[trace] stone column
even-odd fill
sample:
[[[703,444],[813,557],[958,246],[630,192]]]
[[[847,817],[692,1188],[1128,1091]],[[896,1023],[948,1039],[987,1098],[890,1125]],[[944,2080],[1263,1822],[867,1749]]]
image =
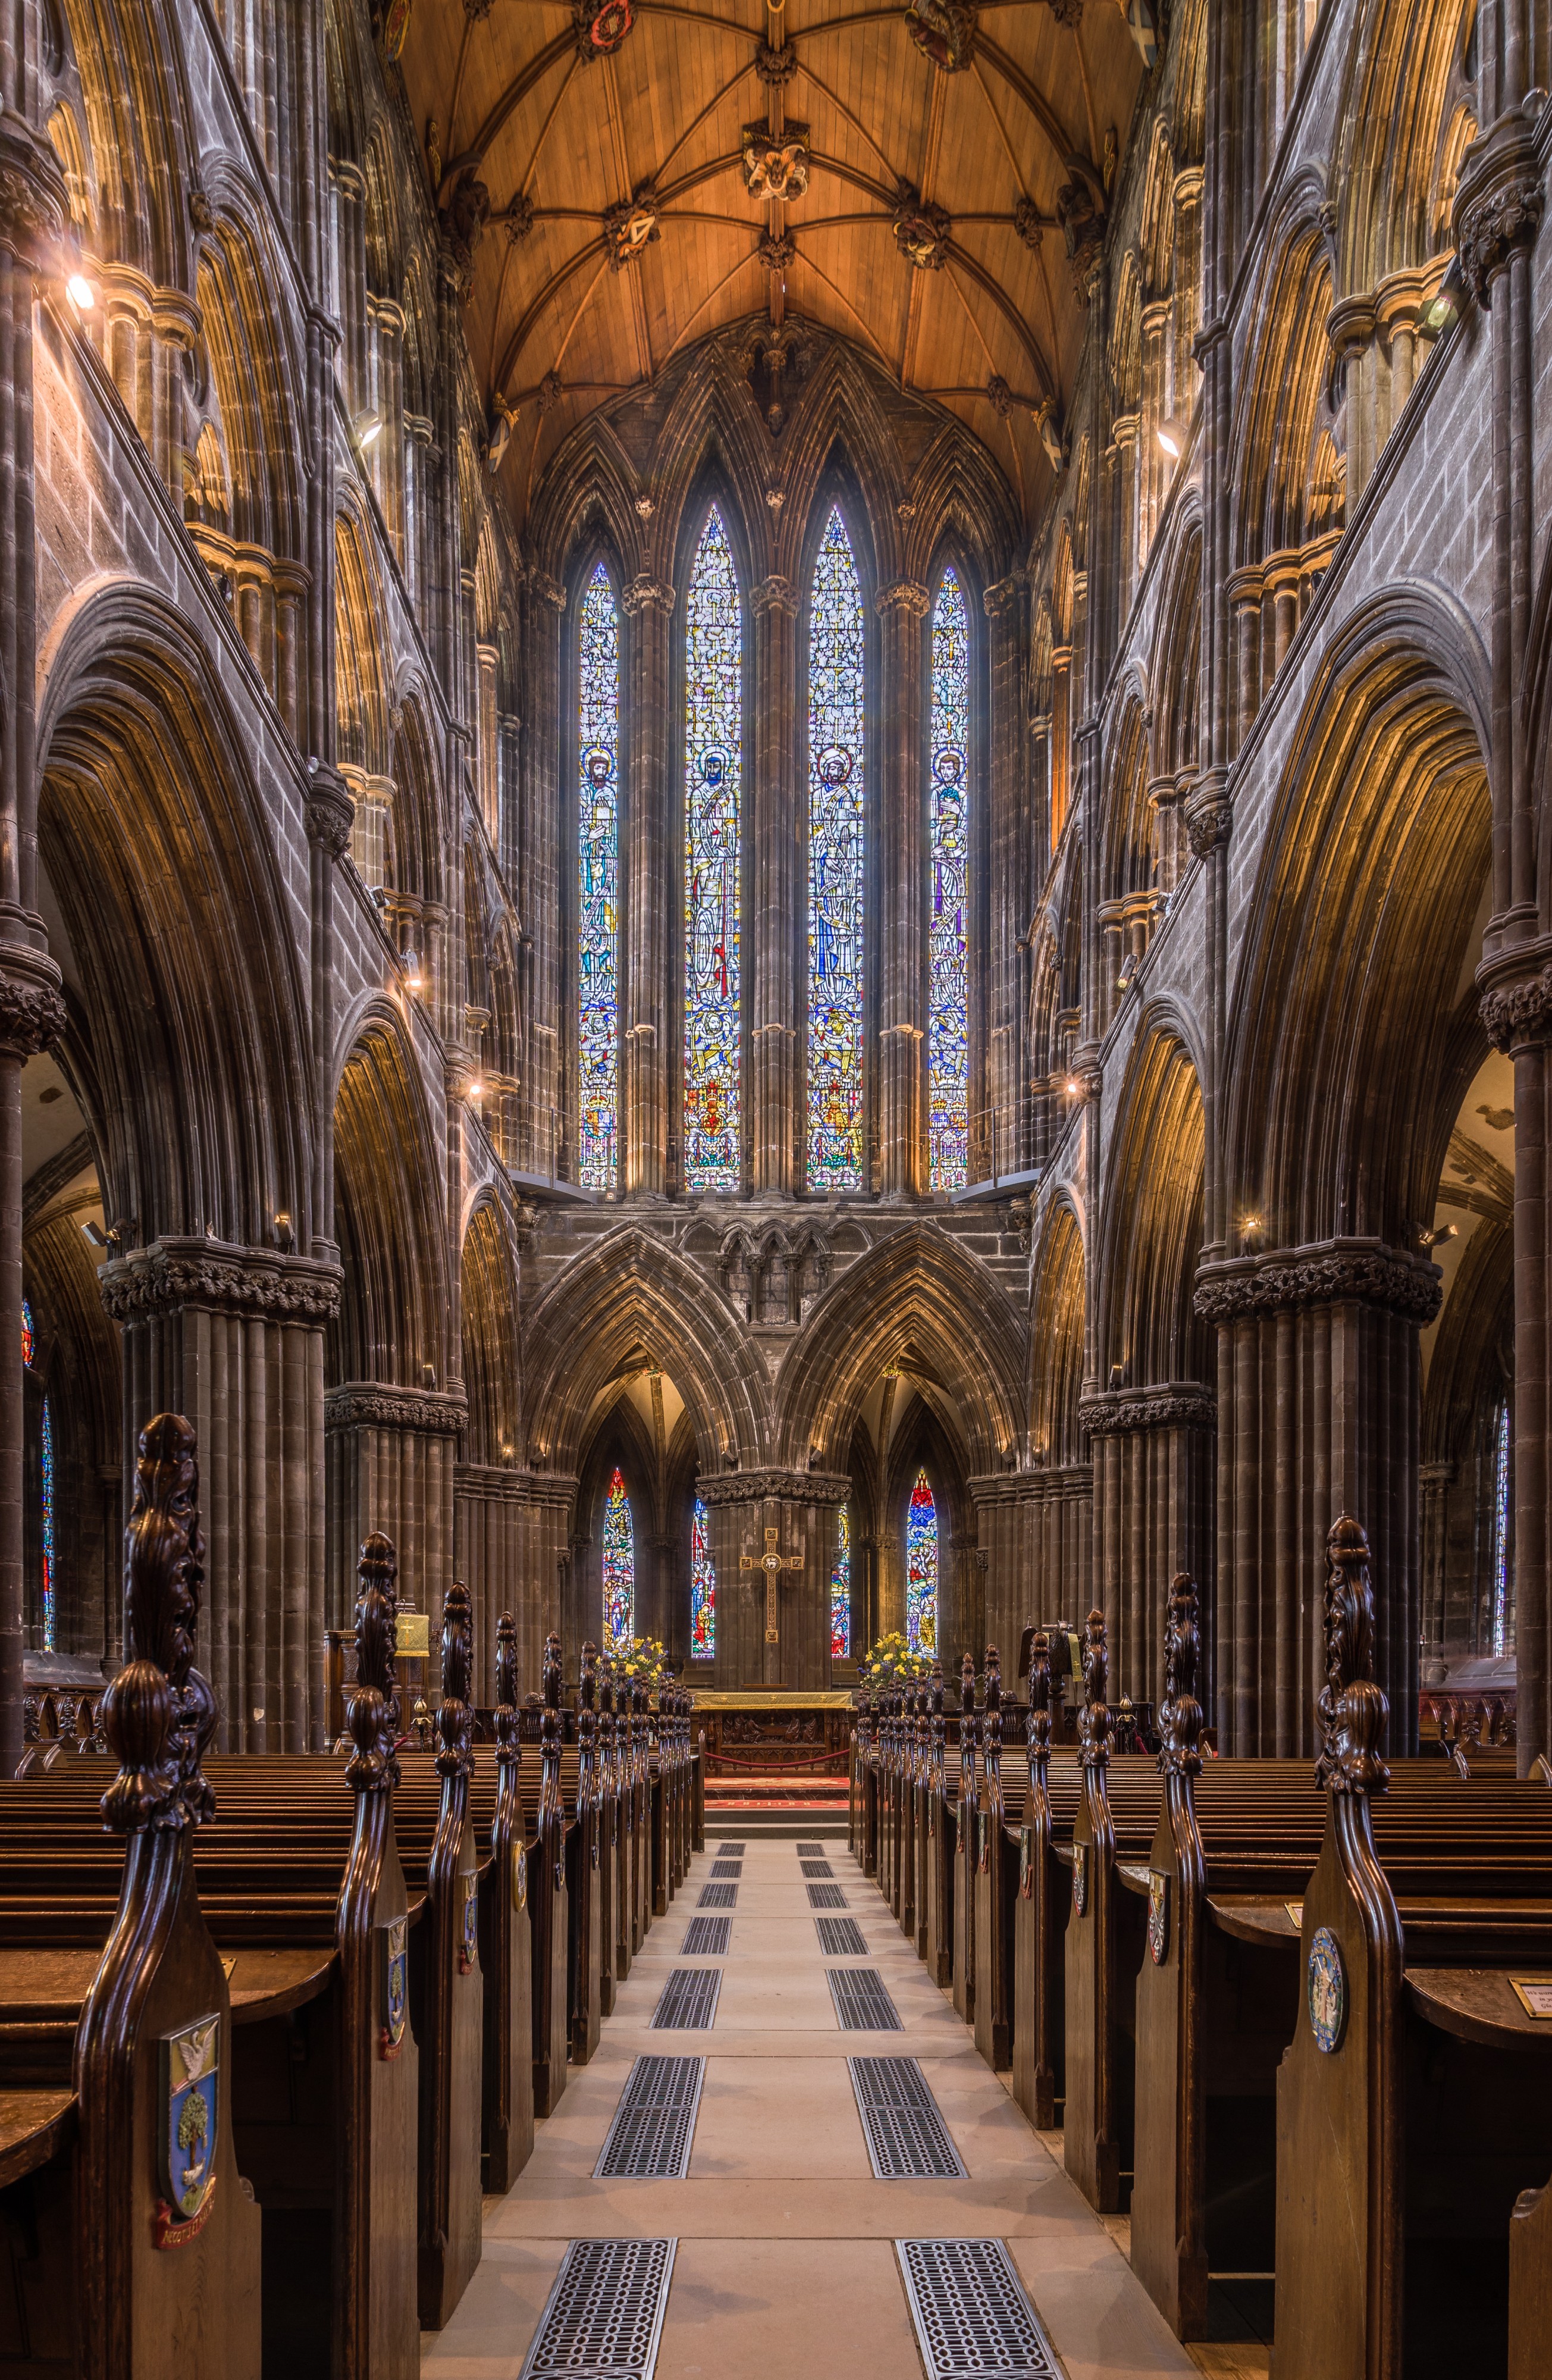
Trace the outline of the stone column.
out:
[[[1421,1566],[1421,1618],[1420,1682],[1425,1687],[1440,1680],[1432,1671],[1441,1671],[1448,1633],[1447,1613],[1449,1490],[1456,1477],[1456,1464],[1448,1460],[1422,1463],[1419,1474],[1423,1500]]]
[[[457,1436],[467,1425],[464,1396],[358,1380],[331,1390],[324,1402],[327,1438],[329,1618],[332,1625],[346,1625],[354,1608],[355,1567],[358,1547],[370,1531],[382,1530],[393,1540],[398,1552],[400,1589],[418,1611],[437,1614],[453,1575],[455,1466]]]
[[[850,1478],[839,1475],[764,1471],[728,1473],[699,1480],[697,1492],[706,1507],[718,1588],[716,1686],[724,1688],[763,1684],[811,1691],[830,1685],[830,1590],[839,1544],[838,1514],[852,1494]],[[758,1565],[769,1551],[797,1566],[774,1572],[777,1642],[767,1641],[768,1575],[762,1567],[742,1568],[745,1560]]]
[[[927,1187],[928,948],[925,923],[927,880],[926,689],[928,589],[903,578],[883,588],[877,600],[880,618],[879,783],[871,817],[878,821],[876,946],[879,953],[876,1135],[879,1159],[879,1190],[890,1197],[918,1196]]]
[[[483,822],[493,851],[501,852],[500,766],[497,685],[499,651],[493,644],[477,643],[475,650],[478,682],[476,738],[479,797]]]
[[[985,590],[984,606],[988,625],[987,832],[972,836],[973,862],[979,857],[980,885],[972,880],[970,905],[970,1111],[988,1111],[996,1120],[995,1147],[987,1150],[994,1174],[1018,1171],[1028,1162],[1030,1101],[1021,1051],[1025,1008],[1023,936],[1033,906],[1029,867],[1034,828],[1028,807],[1023,722],[1022,672],[1027,636],[1024,574],[1014,573]],[[970,1180],[988,1178],[972,1163]]]
[[[1162,1692],[1165,1601],[1169,1582],[1181,1570],[1195,1578],[1206,1610],[1212,1610],[1213,1436],[1217,1403],[1212,1390],[1194,1382],[1170,1382],[1149,1388],[1106,1392],[1083,1400],[1079,1417],[1093,1447],[1093,1597],[1106,1612],[1109,1631],[1112,1701],[1124,1690],[1135,1700],[1158,1700]],[[1201,1680],[1204,1700],[1210,1681]]]
[[[623,832],[621,1006],[624,1023],[623,1059],[624,1185],[633,1192],[661,1195],[670,1184],[669,1152],[680,1143],[679,1119],[669,1115],[669,1086],[679,1071],[670,1066],[671,952],[674,945],[668,892],[678,873],[673,868],[670,823],[676,811],[670,791],[670,625],[674,589],[642,575],[627,585],[624,600],[627,619],[627,699],[624,712],[627,778]]]
[[[796,780],[795,591],[786,577],[772,576],[755,586],[752,597],[755,648],[753,722],[754,780],[746,832],[751,857],[753,940],[748,978],[750,1026],[746,1134],[754,1191],[787,1194],[794,1183],[794,1148],[802,1134],[797,1096],[797,972],[799,953],[806,947],[798,860],[802,810]]]
[[[322,1749],[324,1627],[346,1621],[345,1594],[327,1610],[322,1563],[324,1494],[323,1402],[324,1329],[338,1310],[342,1279],[337,1264],[196,1238],[169,1236],[108,1262],[99,1274],[104,1308],[124,1332],[124,1480],[132,1483],[137,1434],[152,1415],[167,1409],[187,1415],[198,1435],[207,1578],[200,1653],[222,1709],[224,1749],[298,1752]]]
[[[975,1628],[983,1640],[978,1647],[966,1629],[971,1614],[952,1615],[960,1622],[957,1635],[940,1627],[945,1670],[967,1650],[976,1653],[978,1667],[987,1643],[997,1644],[1002,1657],[1005,1691],[1014,1689],[1017,1647],[1022,1628],[1037,1619],[1038,1538],[1046,1495],[1046,1475],[1031,1469],[973,1476],[968,1483],[976,1515],[976,1546],[985,1564],[984,1592]]]
[[[1372,1548],[1376,1620],[1376,1676],[1390,1700],[1391,1749],[1401,1754],[1415,1748],[1421,1572],[1419,1536],[1420,1332],[1438,1312],[1441,1275],[1429,1261],[1370,1240],[1339,1240],[1203,1266],[1197,1278],[1195,1311],[1219,1331],[1217,1514],[1216,1708],[1221,1751],[1296,1758],[1315,1750],[1316,1704],[1326,1674],[1321,1592],[1326,1532],[1342,1511],[1364,1525]]]

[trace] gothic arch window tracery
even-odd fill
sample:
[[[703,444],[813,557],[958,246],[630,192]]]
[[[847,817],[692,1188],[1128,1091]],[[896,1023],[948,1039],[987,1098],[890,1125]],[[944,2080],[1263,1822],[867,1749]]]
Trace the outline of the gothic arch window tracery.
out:
[[[928,1064],[930,1102],[929,1180],[932,1189],[951,1191],[963,1187],[968,1179],[968,956],[966,932],[969,772],[969,688],[968,612],[962,580],[951,563],[944,567],[932,616],[931,638],[928,819],[928,940],[929,962]]]
[[[713,504],[697,546],[687,590],[685,625],[684,1170],[686,1190],[737,1190],[741,1180],[741,864],[743,697],[743,613],[735,565],[721,514]]]
[[[865,775],[867,685],[862,589],[852,544],[838,504],[831,506],[810,582],[808,662],[807,1187],[823,1195],[863,1187]]]
[[[629,1642],[635,1633],[635,1602],[634,1529],[630,1503],[622,1471],[616,1466],[612,1475],[605,1500],[602,1536],[603,1629],[605,1652]]]
[[[620,613],[607,566],[600,559],[590,575],[580,604],[577,665],[577,1178],[586,1188],[613,1189],[617,1178],[619,1126],[619,998],[618,903],[621,682]]]
[[[906,1633],[911,1648],[928,1654],[936,1653],[940,1556],[939,1512],[924,1466],[916,1475],[907,1510]]]

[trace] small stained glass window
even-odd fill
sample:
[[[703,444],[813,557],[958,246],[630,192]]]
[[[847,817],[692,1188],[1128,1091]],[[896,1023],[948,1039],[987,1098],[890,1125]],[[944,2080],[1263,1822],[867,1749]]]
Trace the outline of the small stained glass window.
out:
[[[691,1585],[691,1659],[712,1660],[715,1657],[717,1577],[710,1554],[707,1511],[702,1501],[697,1497],[693,1508]]]
[[[56,1650],[55,1488],[51,1400],[44,1396],[42,1412],[42,1560],[41,1572],[43,1649],[50,1651]]]
[[[851,1640],[850,1515],[848,1507],[843,1507],[838,1517],[838,1549],[831,1583],[831,1626],[832,1659],[845,1660],[851,1657]]]
[[[634,1535],[630,1503],[621,1470],[616,1466],[610,1482],[605,1503],[603,1525],[603,1615],[605,1652],[629,1642],[634,1635]]]
[[[865,642],[861,583],[840,508],[831,507],[815,564],[810,600],[808,725],[808,837],[807,1187],[820,1196],[863,1186]]]
[[[580,605],[578,666],[578,905],[577,978],[578,1180],[588,1188],[612,1189],[617,1179],[619,1071],[618,842],[619,836],[620,617],[607,570],[600,561],[591,576]]]
[[[1501,1658],[1510,1650],[1509,1620],[1510,1598],[1510,1407],[1506,1402],[1498,1410],[1495,1454],[1494,1526],[1493,1653]]]
[[[926,1472],[919,1470],[910,1498],[907,1518],[906,1634],[911,1648],[931,1656],[937,1649],[940,1537],[937,1507]]]
[[[968,1082],[966,895],[969,717],[968,618],[963,586],[951,565],[943,573],[932,622],[929,780],[929,1001],[930,1185],[948,1192],[965,1186],[968,1171],[967,1087]]]
[[[32,1313],[29,1301],[23,1298],[21,1308],[21,1349],[24,1366],[30,1368],[33,1366],[35,1350],[34,1330]]]
[[[736,1190],[740,1184],[740,876],[742,718],[742,614],[734,557],[721,513],[713,505],[697,548],[686,600],[684,1170],[687,1189]]]

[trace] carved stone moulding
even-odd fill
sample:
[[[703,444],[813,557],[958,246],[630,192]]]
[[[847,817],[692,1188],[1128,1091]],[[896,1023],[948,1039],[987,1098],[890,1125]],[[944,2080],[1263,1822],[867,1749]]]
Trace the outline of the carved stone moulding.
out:
[[[366,1427],[445,1437],[460,1433],[467,1425],[467,1404],[463,1394],[412,1390],[387,1383],[349,1382],[326,1392],[324,1400],[325,1428],[330,1431]]]
[[[1425,1327],[1436,1318],[1442,1298],[1442,1274],[1428,1259],[1392,1249],[1377,1240],[1334,1240],[1297,1249],[1276,1251],[1200,1269],[1193,1299],[1196,1316],[1214,1324],[1235,1321],[1243,1317],[1328,1304],[1359,1303],[1372,1305]]]
[[[103,1306],[111,1318],[123,1324],[190,1306],[248,1318],[323,1324],[339,1313],[343,1273],[337,1265],[198,1238],[166,1238],[109,1262],[99,1276]]]
[[[707,1506],[753,1503],[778,1500],[822,1508],[838,1508],[846,1503],[853,1490],[849,1475],[765,1468],[724,1473],[714,1476],[701,1475],[696,1492]]]
[[[1552,952],[1539,940],[1496,956],[1478,970],[1479,1012],[1490,1042],[1498,1051],[1509,1055],[1517,1045],[1542,1043],[1552,1038]]]
[[[1461,272],[1480,305],[1490,305],[1491,284],[1517,249],[1528,248],[1537,236],[1545,201],[1531,125],[1522,115],[1502,118],[1467,152],[1457,188],[1453,219]]]
[[[68,191],[51,144],[25,118],[7,107],[0,110],[0,245],[34,271],[74,270],[74,263],[65,264],[61,251],[70,217]]]
[[[55,1044],[66,1029],[67,1016],[58,966],[44,953],[21,944],[0,945],[0,1053],[25,1058]]]
[[[1170,1382],[1146,1389],[1111,1390],[1081,1400],[1078,1411],[1079,1426],[1093,1438],[1170,1427],[1210,1429],[1216,1427],[1217,1407],[1215,1391],[1200,1383]]]

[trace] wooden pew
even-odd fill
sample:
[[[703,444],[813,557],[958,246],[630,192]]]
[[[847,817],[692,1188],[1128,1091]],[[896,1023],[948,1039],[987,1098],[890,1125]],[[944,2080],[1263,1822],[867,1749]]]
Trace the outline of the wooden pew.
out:
[[[570,2057],[577,2069],[588,2063],[600,2045],[601,2012],[602,1935],[600,1882],[600,1834],[597,1766],[597,1649],[589,1640],[582,1650],[577,1714],[577,1778],[575,1824],[566,1836],[566,1863],[570,1934]]]
[[[521,1792],[522,1751],[518,1726],[515,1624],[511,1614],[498,1620],[494,1724],[496,1791],[491,1824],[491,1857],[481,1878],[479,1911],[479,1961],[484,1983],[482,2066],[483,2078],[482,2140],[485,2188],[504,2194],[528,2161],[534,2143],[534,2046],[528,1842]]]
[[[1064,1935],[1072,1906],[1071,1888],[1054,1856],[1055,1827],[1050,1791],[1051,1687],[1049,1636],[1041,1630],[1033,1636],[1026,1750],[1027,1770],[1024,1801],[1008,1830],[1017,1848],[1017,1896],[1014,1907],[1012,2067],[1015,2099],[1037,2129],[1052,2130],[1065,2095]]]
[[[1013,1930],[1009,1922],[1017,1888],[1017,1873],[1010,1874],[1010,1861],[1016,1866],[1017,1854],[1009,1841],[1002,1779],[1002,1727],[1000,1658],[996,1646],[987,1647],[983,1735],[983,1769],[974,1876],[974,2027],[977,2050],[995,2071],[1012,2065],[1013,1985]]]
[[[974,1888],[978,1808],[977,1731],[974,1657],[963,1656],[960,1702],[958,1784],[952,1846],[952,2000],[955,2010],[967,2024],[974,2024],[976,1986],[975,1956]]]
[[[481,2251],[482,2064],[486,1999],[479,1956],[480,1864],[469,1812],[469,1781],[474,1769],[472,1733],[473,1615],[467,1589],[455,1581],[443,1604],[442,1680],[436,1769],[441,1781],[440,1809],[427,1863],[424,1957],[412,1963],[412,2016],[419,2046],[418,2311],[422,2328],[443,2328],[479,2263]]]
[[[562,1650],[559,1636],[552,1632],[546,1639],[542,1668],[543,1706],[540,1723],[540,1763],[538,1796],[531,1829],[535,1846],[529,1861],[529,1904],[533,1933],[532,1955],[534,2063],[533,2101],[537,2118],[552,2115],[565,2088],[569,2041],[568,1990],[570,1932],[564,1810],[561,1789],[561,1716]]]

